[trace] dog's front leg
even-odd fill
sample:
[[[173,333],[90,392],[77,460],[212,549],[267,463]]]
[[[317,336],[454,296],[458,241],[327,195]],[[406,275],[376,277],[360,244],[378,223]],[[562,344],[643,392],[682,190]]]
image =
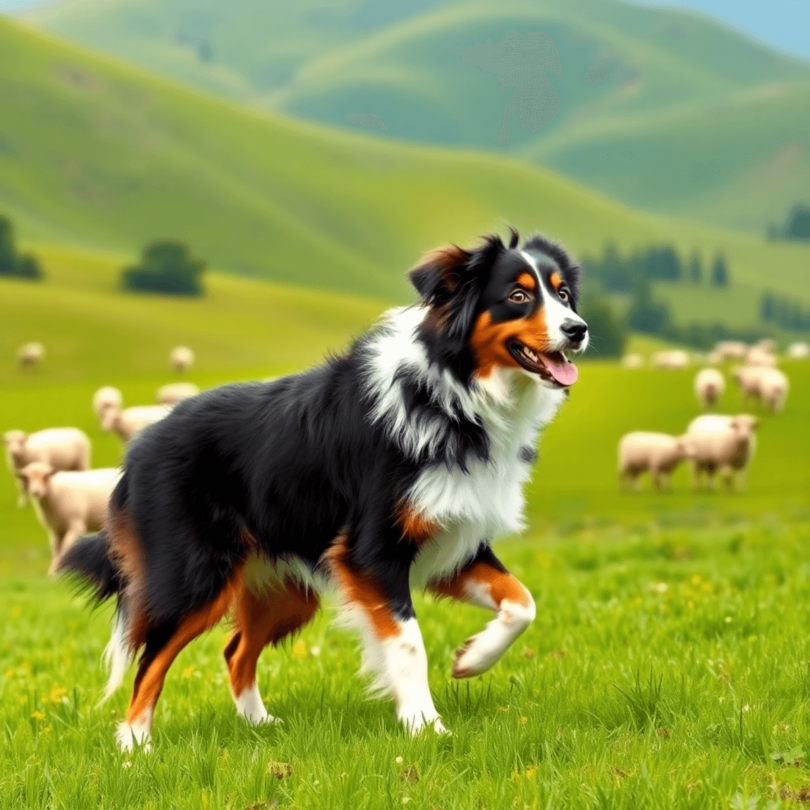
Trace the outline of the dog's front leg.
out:
[[[523,584],[507,571],[494,554],[489,546],[482,546],[475,558],[451,578],[430,584],[431,590],[438,595],[452,597],[496,612],[496,616],[481,632],[467,640],[456,653],[452,675],[456,678],[466,678],[480,674],[492,667],[535,618],[536,611],[533,598]]]
[[[373,677],[372,689],[393,697],[398,718],[413,735],[430,725],[437,733],[446,733],[433,702],[428,683],[426,651],[411,599],[409,584],[410,556],[401,554],[402,545],[396,546],[397,554],[386,554],[384,545],[378,546],[375,554],[367,558],[346,533],[335,541],[328,554],[329,569],[343,599],[345,620],[361,632],[364,651],[363,671],[371,673]]]

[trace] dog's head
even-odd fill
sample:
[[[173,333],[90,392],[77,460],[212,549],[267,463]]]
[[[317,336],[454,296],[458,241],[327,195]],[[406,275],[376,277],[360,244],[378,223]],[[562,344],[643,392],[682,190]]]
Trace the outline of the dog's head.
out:
[[[428,310],[421,332],[433,360],[449,366],[463,379],[478,378],[483,381],[503,368],[521,370],[549,388],[567,388],[577,380],[578,371],[564,353],[584,351],[589,341],[587,323],[575,312],[580,290],[581,269],[562,248],[537,235],[520,245],[517,232],[513,231],[508,246],[497,236],[487,236],[480,247],[470,251],[454,246],[436,251],[409,275]]]

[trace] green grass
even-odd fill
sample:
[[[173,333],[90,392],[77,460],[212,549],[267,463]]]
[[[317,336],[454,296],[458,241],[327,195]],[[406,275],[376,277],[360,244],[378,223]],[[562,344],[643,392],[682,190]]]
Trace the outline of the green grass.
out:
[[[280,118],[254,114],[77,49],[0,19],[0,47],[6,59],[0,94],[0,209],[15,220],[21,241],[31,244],[72,244],[80,251],[106,249],[122,264],[133,260],[144,243],[161,235],[182,238],[215,267],[230,273],[396,301],[407,300],[405,270],[429,249],[449,241],[467,244],[480,234],[512,222],[524,231],[543,230],[579,253],[600,253],[606,240],[615,240],[624,252],[653,243],[672,242],[684,256],[698,249],[706,262],[720,249],[728,256],[733,283],[741,293],[733,308],[715,306],[711,315],[734,324],[754,314],[763,288],[810,302],[806,281],[807,247],[795,244],[769,243],[760,236],[717,229],[708,225],[638,212],[544,170],[492,155],[395,144],[366,136],[334,132]]]
[[[781,219],[790,205],[804,196],[810,177],[810,163],[802,144],[809,125],[807,101],[809,66],[778,54],[702,16],[673,9],[654,9],[605,0],[552,3],[449,1],[434,3],[392,3],[374,13],[357,0],[301,2],[283,9],[253,0],[239,0],[237,15],[188,0],[149,4],[134,0],[74,0],[37,9],[28,18],[50,30],[165,75],[235,99],[344,128],[348,112],[376,113],[389,127],[379,136],[493,150],[500,130],[504,101],[495,76],[465,65],[459,51],[475,42],[497,41],[508,31],[548,33],[560,52],[562,74],[547,74],[562,103],[559,115],[538,134],[514,125],[509,149],[636,205],[762,231],[767,223]],[[213,45],[215,60],[202,62],[187,41],[178,41],[178,31],[188,39]],[[595,87],[582,81],[587,70],[609,65],[612,75]]]
[[[11,477],[0,473],[0,611],[4,628],[0,674],[0,807],[66,808],[375,808],[404,805],[450,808],[508,807],[723,808],[797,806],[810,789],[810,720],[806,630],[810,615],[810,363],[784,364],[793,385],[784,415],[764,417],[746,495],[691,494],[685,469],[677,471],[672,494],[619,494],[615,474],[615,441],[628,428],[680,432],[697,412],[689,372],[626,371],[607,361],[585,362],[572,397],[540,442],[541,458],[530,486],[527,533],[498,543],[502,559],[528,585],[538,604],[538,620],[491,673],[465,684],[448,678],[452,650],[489,618],[478,610],[417,598],[436,703],[453,736],[410,739],[396,724],[389,704],[366,699],[354,638],[333,626],[330,607],[291,645],[264,654],[258,679],[271,711],[287,721],[281,728],[249,730],[234,717],[221,652],[227,627],[219,627],[184,651],[171,671],[155,721],[155,751],[125,758],[114,750],[113,729],[127,707],[126,687],[104,706],[96,706],[106,676],[99,660],[109,632],[110,608],[90,611],[65,583],[47,580],[48,542],[32,511],[15,509]],[[328,348],[337,349],[368,324],[380,307],[373,302],[214,275],[210,298],[195,303],[125,296],[113,289],[113,257],[53,249],[45,252],[53,286],[4,285],[1,305],[0,430],[74,423],[90,433],[97,467],[118,462],[121,448],[114,437],[99,432],[89,405],[98,384],[119,384],[129,404],[150,402],[158,385],[171,379],[166,352],[177,341],[197,348],[199,363],[187,377],[203,386],[285,372],[311,363]],[[48,329],[50,355],[39,371],[25,375],[11,366],[12,347]],[[721,403],[727,413],[741,408],[732,389]],[[632,348],[651,352],[656,343],[635,338]]]

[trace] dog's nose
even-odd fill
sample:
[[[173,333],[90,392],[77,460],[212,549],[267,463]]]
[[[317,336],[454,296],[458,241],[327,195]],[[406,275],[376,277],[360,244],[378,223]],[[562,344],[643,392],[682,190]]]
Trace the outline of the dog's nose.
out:
[[[581,321],[575,321],[571,319],[566,319],[561,326],[561,330],[566,337],[573,343],[579,343],[583,341],[588,330],[587,324]]]

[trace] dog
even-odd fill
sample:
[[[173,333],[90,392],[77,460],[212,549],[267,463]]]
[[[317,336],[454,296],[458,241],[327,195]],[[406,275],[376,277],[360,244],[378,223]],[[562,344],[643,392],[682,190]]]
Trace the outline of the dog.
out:
[[[523,487],[531,473],[539,431],[553,418],[579,373],[564,352],[583,352],[589,341],[587,324],[577,313],[582,269],[561,247],[538,235],[521,242],[513,229],[508,242],[491,235],[471,250],[450,246],[434,252],[409,274],[420,303],[390,311],[343,354],[305,372],[268,382],[226,385],[179,403],[169,416],[144,430],[128,450],[123,477],[112,495],[107,530],[81,539],[63,557],[59,567],[93,590],[95,600],[118,597],[113,632],[106,654],[111,669],[107,695],[116,690],[137,653],[141,653],[128,714],[116,732],[120,747],[149,746],[153,713],[169,667],[186,644],[231,613],[234,631],[224,650],[236,709],[250,723],[272,722],[256,686],[257,659],[265,646],[276,645],[312,620],[324,590],[338,591],[346,621],[361,633],[365,668],[374,675],[373,687],[393,698],[398,719],[413,735],[426,728],[446,732],[429,692],[426,653],[410,595],[414,587],[494,611],[495,618],[456,652],[452,676],[465,679],[490,669],[536,616],[531,593],[499,562],[490,545],[494,536],[523,528]]]

